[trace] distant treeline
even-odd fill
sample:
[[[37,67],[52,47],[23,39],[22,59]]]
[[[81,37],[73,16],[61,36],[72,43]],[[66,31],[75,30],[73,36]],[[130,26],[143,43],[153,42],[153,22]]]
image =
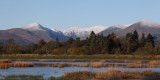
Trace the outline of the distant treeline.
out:
[[[70,39],[68,41],[64,42],[59,42],[58,38],[54,41],[45,42],[44,40],[38,40],[40,41],[36,44],[30,44],[26,45],[18,44],[14,43],[14,39],[10,39],[5,41],[5,43],[1,43],[0,46],[0,54],[47,54],[62,55],[60,54],[69,55],[83,55],[102,54],[127,54],[146,55],[153,55],[160,54],[160,42],[155,40],[157,39],[149,33],[146,37],[142,32],[142,36],[140,38],[136,30],[132,33],[125,34],[127,35],[123,37],[117,37],[115,33],[109,34],[109,35],[104,37],[103,35],[97,35],[92,31],[89,37],[85,40],[80,40],[80,38],[76,38],[75,41],[71,36]]]

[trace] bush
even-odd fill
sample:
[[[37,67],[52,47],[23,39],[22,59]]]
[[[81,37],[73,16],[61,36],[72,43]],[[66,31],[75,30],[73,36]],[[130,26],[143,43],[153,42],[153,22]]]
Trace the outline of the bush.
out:
[[[140,48],[139,48],[133,53],[136,55],[151,55],[155,54],[155,50],[152,45],[151,43],[146,43],[146,45],[144,47]]]
[[[144,80],[160,80],[160,75],[158,74],[148,74],[150,75],[146,75],[141,79]]]

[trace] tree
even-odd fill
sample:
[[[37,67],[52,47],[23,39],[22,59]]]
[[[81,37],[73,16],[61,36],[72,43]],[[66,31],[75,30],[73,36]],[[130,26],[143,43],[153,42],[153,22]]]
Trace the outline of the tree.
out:
[[[126,53],[132,53],[138,49],[139,45],[139,41],[138,36],[139,36],[136,30],[132,33],[134,34],[130,33],[128,33],[126,34],[126,38],[125,47]]]
[[[90,46],[92,47],[96,45],[95,42],[96,44],[96,33],[95,35],[94,31],[92,31],[89,37]]]
[[[60,55],[61,54],[65,54],[65,49],[63,48],[55,48],[57,49],[53,49],[53,54]]]
[[[37,43],[38,48],[42,48],[46,43],[42,38],[40,41],[39,39],[38,45]]]
[[[140,42],[141,43],[140,46],[143,47],[144,47],[145,43],[146,45],[146,41],[145,34],[143,32],[142,35]]]
[[[72,47],[81,47],[81,43],[80,38],[76,38],[76,40],[72,43]]]
[[[136,55],[154,55],[155,54],[155,50],[151,43],[149,43],[147,42],[145,46],[137,49],[134,53]]]
[[[154,37],[149,33],[146,39],[146,42],[151,43],[154,48],[155,42],[155,37]]]
[[[138,38],[139,36],[136,30],[133,32],[132,39],[137,42],[138,42],[139,39]]]
[[[90,34],[89,38],[92,39],[96,37],[96,35],[93,30]]]
[[[70,44],[72,44],[74,40],[71,36],[67,42]]]
[[[13,45],[15,40],[13,39],[9,39],[5,41],[5,44],[10,44],[11,45],[12,44]]]
[[[5,41],[5,44],[3,48],[3,51],[8,54],[14,54],[15,49],[13,48],[15,48],[14,45],[14,39],[9,39]]]
[[[26,45],[25,48],[25,53],[31,54],[38,48],[36,44],[31,43],[31,44]]]
[[[0,41],[0,54],[4,53],[2,52],[3,46],[3,45]]]
[[[113,49],[116,48],[116,44],[117,46],[116,41],[116,36],[113,32],[112,34],[109,34],[106,38],[105,36],[104,45],[103,43],[104,49],[103,47],[102,53],[110,53],[108,54],[114,53]]]
[[[57,47],[53,46],[55,45],[55,42],[53,41],[49,41],[45,46],[44,48],[46,53],[48,54],[53,52],[51,51]]]
[[[56,38],[55,47],[55,48],[59,48],[61,45],[61,43],[60,43],[58,38]]]
[[[133,42],[132,43],[132,52],[136,51],[138,49],[139,45],[139,36],[136,30],[133,32],[132,38]]]
[[[160,54],[160,41],[158,41],[155,46],[156,52],[156,54]]]

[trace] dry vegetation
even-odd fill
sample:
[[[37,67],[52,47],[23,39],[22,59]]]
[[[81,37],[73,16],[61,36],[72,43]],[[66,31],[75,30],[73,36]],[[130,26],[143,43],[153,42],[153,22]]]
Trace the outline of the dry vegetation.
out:
[[[12,63],[12,61],[10,60],[0,60],[0,69],[8,69],[10,67],[33,67],[35,65],[31,63],[19,63],[21,62]]]
[[[121,55],[104,54],[88,55],[60,55],[44,54],[2,54],[1,56],[0,54],[0,58],[3,59],[9,59],[7,58],[12,59],[131,59],[131,60],[135,59],[150,60],[160,60],[160,55],[142,55],[144,56],[136,55],[125,55],[121,54]]]
[[[70,80],[80,80],[91,79],[95,80],[93,79],[98,80],[96,79],[102,80],[100,79],[104,80],[102,79],[107,79],[107,80],[111,78],[114,78],[114,79],[110,79],[113,80],[115,80],[115,79],[116,78],[118,78],[116,80],[117,80],[124,79],[142,79],[148,75],[151,75],[158,74],[160,73],[153,72],[149,70],[141,72],[124,72],[117,70],[110,70],[112,69],[108,70],[105,72],[92,73],[90,72],[85,71],[83,72],[76,72],[66,73],[62,76],[69,77],[72,79]],[[80,78],[78,77],[81,76]],[[156,80],[158,80],[157,78]]]
[[[156,60],[157,61],[153,61],[141,60],[142,61],[138,60],[140,61],[136,60],[22,60],[18,59],[20,60],[0,60],[0,68],[2,69],[6,69],[10,67],[30,67],[34,66],[35,64],[32,64],[32,61],[47,62],[91,62],[88,64],[68,64],[64,63],[48,64],[43,63],[36,64],[37,65],[42,67],[44,66],[53,67],[57,67],[61,68],[66,67],[90,67],[94,68],[107,67],[120,67],[135,68],[159,68],[160,66],[160,61]],[[126,64],[115,64],[117,63],[128,63]],[[12,61],[16,61],[18,63],[12,63]],[[30,61],[30,63],[26,63],[26,61]],[[105,64],[107,63],[114,63],[112,64]]]

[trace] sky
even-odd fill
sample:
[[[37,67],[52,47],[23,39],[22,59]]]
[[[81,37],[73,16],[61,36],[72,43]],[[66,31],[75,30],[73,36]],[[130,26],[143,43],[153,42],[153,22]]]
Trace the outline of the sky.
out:
[[[135,22],[143,20],[151,20],[155,21],[160,22],[160,0],[0,0],[0,29],[20,28],[21,27],[32,23],[37,22],[44,26],[49,28],[53,28],[59,30],[63,30],[72,27],[90,27],[98,25],[108,26],[120,24],[123,25],[135,23]]]

